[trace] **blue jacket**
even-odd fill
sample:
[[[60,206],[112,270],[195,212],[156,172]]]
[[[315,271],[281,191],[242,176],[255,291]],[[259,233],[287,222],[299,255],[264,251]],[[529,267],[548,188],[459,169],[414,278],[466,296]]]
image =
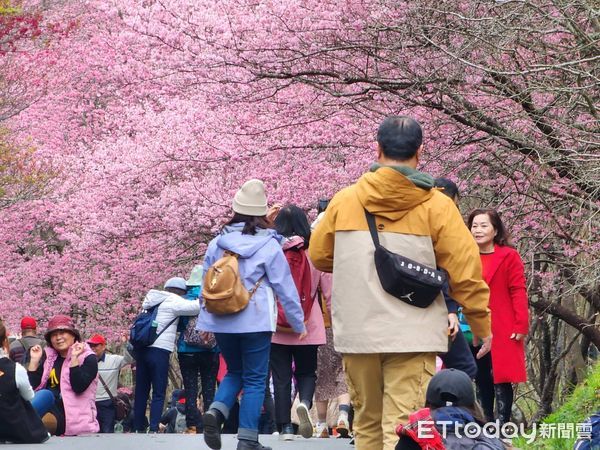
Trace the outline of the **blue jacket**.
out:
[[[238,313],[230,315],[212,315],[202,304],[196,329],[218,333],[244,333],[269,331],[274,333],[277,317],[277,308],[275,300],[276,295],[281,302],[288,322],[296,333],[305,331],[304,317],[296,287],[280,243],[283,238],[273,230],[259,230],[256,235],[242,235],[243,223],[226,226],[221,234],[213,239],[208,246],[204,260],[204,272],[222,256],[225,250],[240,254],[239,267],[240,275],[246,288],[250,291],[259,279],[265,276],[245,309]]]

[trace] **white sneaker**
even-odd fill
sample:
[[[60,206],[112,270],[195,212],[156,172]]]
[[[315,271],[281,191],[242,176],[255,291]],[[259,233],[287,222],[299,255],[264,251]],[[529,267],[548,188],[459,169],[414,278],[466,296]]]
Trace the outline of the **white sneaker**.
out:
[[[313,433],[313,425],[310,416],[308,407],[302,402],[297,405],[296,412],[299,419],[299,426],[298,431],[301,436],[307,439],[312,437]]]
[[[349,436],[349,424],[348,413],[344,411],[340,411],[338,418],[337,425],[336,429],[338,434],[338,437],[344,438],[348,438]]]
[[[330,438],[329,433],[327,425],[327,423],[319,422],[318,422],[316,426],[316,431],[315,436],[318,438]]]

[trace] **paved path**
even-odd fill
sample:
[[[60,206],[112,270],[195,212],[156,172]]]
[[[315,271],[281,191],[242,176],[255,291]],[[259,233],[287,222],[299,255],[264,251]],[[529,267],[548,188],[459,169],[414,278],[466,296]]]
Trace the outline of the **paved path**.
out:
[[[142,450],[208,450],[201,435],[163,434],[142,435],[138,434],[99,434],[90,436],[70,437],[53,437],[44,444],[36,445],[0,445],[1,450],[13,449],[18,450],[38,449],[43,450]],[[349,445],[349,439],[319,439],[315,438],[307,440],[297,436],[295,441],[286,442],[280,441],[277,436],[260,435],[260,442],[264,445],[269,445],[275,450],[317,450],[321,449],[340,450],[354,450],[353,446]],[[223,435],[223,450],[236,450],[237,440],[233,435]]]

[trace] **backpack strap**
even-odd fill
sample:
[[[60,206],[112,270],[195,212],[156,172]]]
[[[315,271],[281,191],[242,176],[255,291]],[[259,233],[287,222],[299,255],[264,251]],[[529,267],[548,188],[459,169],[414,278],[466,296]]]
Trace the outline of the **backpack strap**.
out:
[[[325,296],[322,291],[320,280],[315,293],[314,301],[318,301],[322,314],[325,328],[332,328],[331,318],[328,310]]]
[[[155,341],[159,338],[161,334],[173,324],[179,317],[180,316],[175,316],[157,335]]]
[[[257,290],[261,283],[265,277],[265,275],[261,276],[258,281],[254,284],[253,288],[249,291],[250,297],[252,297]]]
[[[373,214],[372,214],[365,208],[363,208],[364,210],[369,229],[373,242],[377,248],[380,244],[380,243],[376,226],[375,218]]]

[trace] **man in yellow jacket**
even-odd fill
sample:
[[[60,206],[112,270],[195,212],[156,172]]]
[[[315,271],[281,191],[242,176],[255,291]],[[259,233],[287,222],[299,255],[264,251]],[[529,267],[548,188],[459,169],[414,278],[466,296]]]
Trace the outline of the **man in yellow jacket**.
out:
[[[407,423],[409,413],[423,406],[428,382],[434,373],[436,353],[448,351],[447,311],[442,294],[427,308],[416,308],[384,292],[374,265],[374,247],[363,209],[375,216],[380,242],[385,248],[432,268],[439,267],[448,272],[451,294],[461,305],[473,332],[484,343],[478,357],[488,352],[491,346],[490,316],[488,307],[489,290],[482,277],[478,248],[453,201],[433,187],[434,178],[416,170],[422,145],[422,131],[418,122],[408,117],[392,116],[384,120],[378,130],[377,163],[354,184],[338,192],[331,201],[323,218],[311,236],[309,251],[311,260],[320,271],[333,272],[332,319],[335,349],[343,354],[344,367],[355,410],[354,430],[357,450],[393,450],[398,439],[394,432],[397,423]]]

